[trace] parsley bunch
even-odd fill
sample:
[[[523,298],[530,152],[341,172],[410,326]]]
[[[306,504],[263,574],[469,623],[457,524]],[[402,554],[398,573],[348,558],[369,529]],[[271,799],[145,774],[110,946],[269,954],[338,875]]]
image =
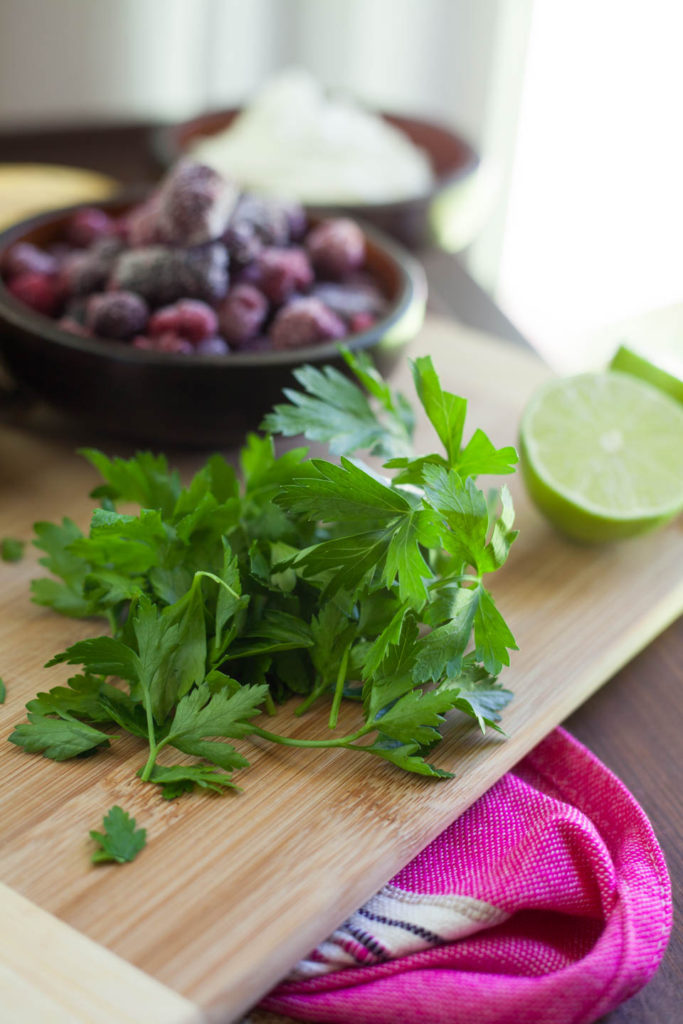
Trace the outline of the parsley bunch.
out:
[[[249,764],[231,741],[251,736],[298,747],[346,747],[429,777],[449,777],[424,758],[439,741],[446,712],[456,710],[493,729],[511,695],[496,680],[515,643],[483,580],[505,562],[514,537],[512,504],[506,487],[485,495],[474,482],[479,474],[509,474],[518,458],[513,448],[497,449],[480,429],[463,445],[466,400],[444,391],[428,356],[412,364],[416,393],[443,446],[442,453],[414,456],[411,445],[415,415],[404,397],[393,393],[366,356],[343,355],[358,384],[333,368],[302,367],[295,373],[302,391],[286,390],[287,403],[276,407],[264,421],[265,436],[249,435],[240,455],[242,481],[221,455],[213,455],[185,488],[163,457],[144,452],[127,461],[90,450],[82,452],[104,479],[92,494],[99,502],[86,537],[71,520],[36,524],[36,545],[46,553],[41,562],[53,575],[33,581],[33,600],[68,616],[106,618],[111,634],[75,643],[47,663],[80,666],[79,674],[27,703],[28,721],[15,727],[11,742],[59,761],[108,746],[113,728],[135,735],[148,752],[138,774],[170,799],[197,786],[217,791],[234,786],[232,772]],[[294,696],[299,714],[321,701],[329,702],[329,737],[312,740],[285,737],[263,727],[276,705]],[[326,442],[340,463],[308,458],[306,447],[275,454],[273,436],[279,434]],[[336,729],[341,700],[357,703],[358,728],[340,737]],[[361,449],[383,458],[391,480],[349,456]],[[137,515],[118,511],[121,502],[139,505]],[[194,759],[173,760],[172,750]]]

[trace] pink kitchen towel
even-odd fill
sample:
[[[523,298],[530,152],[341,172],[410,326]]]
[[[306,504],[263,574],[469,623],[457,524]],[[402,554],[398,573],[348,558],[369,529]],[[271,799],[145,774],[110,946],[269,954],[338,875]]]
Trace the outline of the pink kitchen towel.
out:
[[[558,1024],[590,1024],[636,993],[659,967],[670,933],[672,914],[670,884],[663,856],[648,820],[630,793],[592,754],[560,728],[550,735],[303,961],[262,1003],[262,1007],[303,1020],[349,1024]]]

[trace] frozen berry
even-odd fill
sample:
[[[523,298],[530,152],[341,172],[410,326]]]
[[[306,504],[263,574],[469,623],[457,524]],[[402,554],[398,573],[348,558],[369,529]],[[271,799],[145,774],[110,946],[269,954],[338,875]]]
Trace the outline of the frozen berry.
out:
[[[346,218],[336,218],[320,222],[307,236],[305,244],[315,270],[323,276],[335,279],[344,278],[363,264],[365,257],[365,239],[362,231],[356,223]]]
[[[195,249],[179,249],[163,246],[149,246],[124,252],[117,260],[109,284],[110,288],[134,291],[141,295],[154,307],[170,304],[181,298],[197,298],[214,305],[226,294],[228,284],[227,255],[226,248],[219,243]]]
[[[58,322],[58,326],[69,333],[84,337],[91,337],[92,333],[85,327],[83,323],[69,316],[63,316]]]
[[[148,317],[148,306],[141,296],[129,291],[119,291],[93,295],[88,300],[86,310],[86,326],[100,337],[119,339],[130,338],[144,330]]]
[[[229,354],[230,350],[227,342],[221,336],[216,336],[201,341],[196,347],[196,352],[201,355],[222,356]]]
[[[89,246],[99,239],[111,235],[114,231],[113,221],[105,211],[95,208],[84,208],[75,212],[70,219],[66,228],[66,238],[72,245],[84,248]]]
[[[18,242],[9,249],[3,261],[2,269],[8,278],[30,273],[47,274],[52,274],[56,272],[58,265],[58,261],[54,255],[38,248],[30,243]]]
[[[129,246],[135,248],[152,245],[160,240],[157,226],[160,204],[159,193],[155,193],[144,202],[133,207],[117,224],[117,234],[125,240]]]
[[[21,274],[13,278],[7,285],[9,292],[26,305],[40,313],[50,316],[56,314],[62,304],[63,292],[55,276],[32,272]]]
[[[346,283],[326,282],[314,285],[311,294],[316,296],[340,316],[348,319],[358,314],[368,314],[375,317],[383,313],[386,307],[386,300],[379,290],[372,284],[363,281],[356,283]]]
[[[219,309],[219,320],[221,331],[228,341],[238,346],[258,334],[264,322],[268,312],[268,302],[261,291],[249,284],[237,284],[229,290]]]
[[[167,332],[157,337],[137,336],[132,341],[133,346],[140,349],[174,354],[189,355],[195,351],[193,345],[186,339],[182,338],[171,332]]]
[[[349,328],[352,333],[359,333],[369,329],[375,323],[376,319],[371,313],[365,312],[359,312],[352,315],[348,321]]]
[[[214,310],[201,300],[183,299],[174,304],[159,309],[149,318],[148,331],[151,336],[156,336],[169,332],[177,334],[194,343],[198,343],[213,336],[216,332],[218,325],[218,319]]]
[[[210,167],[188,161],[182,161],[171,172],[162,184],[159,195],[160,206],[157,224],[160,240],[186,246],[199,245],[220,238],[224,233],[237,202],[238,192],[237,186],[223,177]]]
[[[289,230],[289,237],[291,242],[298,242],[304,237],[307,227],[307,217],[304,208],[298,202],[292,201],[280,201],[280,205],[284,212],[287,218]]]
[[[248,224],[253,230],[264,246],[286,246],[290,240],[290,224],[286,204],[269,198],[245,194],[240,198],[235,210],[231,224],[236,225]]]
[[[270,335],[274,347],[278,349],[288,349],[312,345],[325,340],[342,338],[347,332],[342,320],[318,299],[313,297],[299,298],[279,310],[271,326]]]
[[[229,225],[223,237],[223,241],[229,254],[231,267],[244,268],[256,258],[263,247],[263,243],[252,225],[246,221],[239,221]]]
[[[273,247],[262,250],[256,261],[260,276],[260,288],[274,304],[282,304],[296,292],[305,290],[313,283],[314,275],[310,262],[304,250],[299,248],[278,248]]]
[[[80,296],[103,290],[116,260],[122,249],[122,242],[117,238],[103,238],[89,249],[72,251],[63,259],[60,269],[60,279],[65,288],[70,294]]]

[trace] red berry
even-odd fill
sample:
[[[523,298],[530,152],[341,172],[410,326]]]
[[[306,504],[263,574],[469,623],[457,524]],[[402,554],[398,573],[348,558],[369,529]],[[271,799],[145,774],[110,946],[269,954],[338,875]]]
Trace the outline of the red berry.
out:
[[[271,247],[261,251],[256,261],[261,276],[260,287],[266,296],[275,304],[282,304],[296,292],[306,290],[313,282],[314,274],[308,257],[303,249],[293,247],[288,249]]]
[[[238,346],[257,335],[263,324],[268,312],[268,302],[261,291],[249,284],[239,284],[232,287],[228,292],[219,309],[219,320],[221,331],[228,341]]]
[[[280,349],[296,348],[315,344],[325,340],[343,338],[346,333],[346,328],[342,320],[318,299],[313,297],[296,299],[277,313],[270,330],[270,335],[274,347]]]
[[[372,314],[365,312],[360,312],[352,315],[349,319],[349,328],[352,333],[359,333],[367,330],[375,323],[376,319]]]
[[[344,278],[363,265],[365,257],[365,240],[362,230],[355,222],[347,218],[336,218],[320,222],[308,235],[305,244],[315,270],[323,276],[335,279]]]
[[[188,299],[182,299],[175,303],[157,310],[150,318],[148,326],[148,331],[151,336],[159,336],[168,332],[174,333],[192,342],[197,343],[211,337],[216,333],[218,325],[218,318],[214,310],[205,303],[198,300]]]
[[[48,316],[55,315],[61,305],[63,297],[63,292],[55,276],[31,272],[14,277],[7,285],[9,291],[19,300],[36,311]]]

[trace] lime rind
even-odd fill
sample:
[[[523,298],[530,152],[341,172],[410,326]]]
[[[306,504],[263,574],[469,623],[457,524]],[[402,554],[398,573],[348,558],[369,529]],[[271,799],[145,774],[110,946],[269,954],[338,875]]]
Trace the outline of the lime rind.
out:
[[[549,381],[532,397],[524,412],[520,429],[520,451],[523,476],[532,500],[551,522],[570,537],[585,542],[602,542],[638,534],[662,525],[683,510],[683,407],[651,385],[619,371]]]
[[[676,401],[683,404],[683,378],[662,363],[654,362],[645,355],[626,344],[621,344],[611,360],[609,369],[630,374],[639,379],[647,382],[673,397]]]

